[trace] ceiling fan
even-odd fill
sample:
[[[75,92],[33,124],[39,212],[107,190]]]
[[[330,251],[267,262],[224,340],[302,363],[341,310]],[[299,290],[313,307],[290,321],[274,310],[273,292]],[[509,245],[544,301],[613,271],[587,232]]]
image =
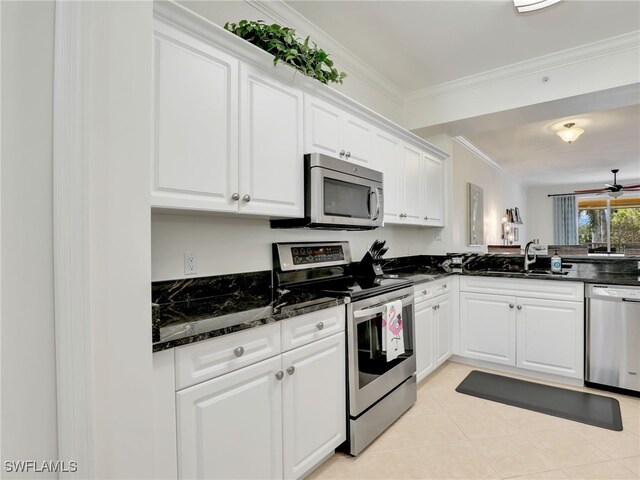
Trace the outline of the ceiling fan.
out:
[[[617,183],[617,174],[620,169],[612,169],[611,171],[614,176],[613,184],[605,184],[605,188],[593,189],[577,190],[571,193],[563,194],[553,194],[548,196],[580,195],[590,194],[594,194],[598,195],[606,193],[611,197],[616,198],[622,195],[626,192],[636,191],[640,191],[640,184],[630,185],[625,186]]]

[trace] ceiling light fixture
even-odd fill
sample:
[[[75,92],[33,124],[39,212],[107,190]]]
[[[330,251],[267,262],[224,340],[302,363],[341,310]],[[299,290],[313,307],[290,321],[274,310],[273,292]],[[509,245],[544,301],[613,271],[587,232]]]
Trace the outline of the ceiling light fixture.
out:
[[[562,140],[568,143],[571,143],[577,139],[581,135],[585,132],[582,128],[576,127],[574,128],[575,123],[564,123],[564,128],[559,130],[557,134]]]
[[[562,0],[513,0],[514,5],[518,13],[524,13],[539,10],[548,7],[561,1]]]

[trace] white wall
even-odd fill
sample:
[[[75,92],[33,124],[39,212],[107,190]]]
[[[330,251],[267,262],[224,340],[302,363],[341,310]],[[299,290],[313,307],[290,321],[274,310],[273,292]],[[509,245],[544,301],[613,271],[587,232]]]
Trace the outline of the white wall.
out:
[[[91,220],[87,231],[90,253],[90,276],[88,280],[90,307],[92,390],[92,429],[96,478],[154,478],[153,451],[154,434],[153,415],[150,286],[151,278],[149,201],[152,118],[151,80],[152,76],[152,2],[86,2],[85,126],[86,166],[89,172],[88,199]]]
[[[464,147],[454,142],[453,147],[453,201],[452,206],[454,213],[452,217],[452,249],[461,252],[465,251],[486,252],[488,244],[497,245],[502,244],[501,233],[501,219],[506,209],[518,207],[524,222],[520,227],[520,245],[526,244],[530,229],[528,223],[528,212],[525,189],[515,178],[502,170],[488,163]],[[468,247],[467,203],[468,199],[468,186],[469,182],[481,187],[484,192],[484,225],[485,245],[478,247]]]
[[[183,252],[197,252],[198,276],[204,276],[272,269],[271,242],[300,241],[349,240],[354,260],[359,260],[375,239],[386,240],[389,250],[386,257],[445,252],[447,248],[442,241],[434,240],[439,229],[398,226],[388,226],[371,231],[351,232],[340,232],[298,229],[271,229],[267,219],[248,219],[241,216],[173,215],[157,214],[152,216],[152,277],[153,281],[184,278]]]
[[[6,460],[57,460],[56,394],[54,338],[53,293],[52,194],[52,131],[54,2],[1,2],[1,103],[2,126],[0,143],[2,151],[1,217],[2,221],[1,258],[1,296],[2,342],[1,377],[2,469]],[[15,475],[20,478],[58,478],[55,474],[31,474]],[[13,478],[3,470],[3,477]]]

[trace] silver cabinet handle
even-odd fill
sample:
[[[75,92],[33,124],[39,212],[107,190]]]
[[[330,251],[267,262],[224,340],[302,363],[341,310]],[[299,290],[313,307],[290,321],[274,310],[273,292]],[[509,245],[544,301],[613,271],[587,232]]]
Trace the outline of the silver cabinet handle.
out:
[[[345,150],[341,150],[339,153],[340,158],[341,157],[345,155]]]
[[[428,216],[426,216],[425,215],[424,220],[428,220]]]
[[[244,353],[245,351],[244,347],[240,346],[234,349],[234,353],[236,357],[241,357]]]
[[[398,216],[400,216],[400,218],[402,218],[406,217],[406,214],[402,213]]]
[[[433,305],[432,307],[432,311],[433,309],[435,312],[436,308],[436,305]]]
[[[239,193],[235,192],[237,193],[233,193],[231,197],[233,199],[231,200],[237,201],[241,198],[240,197]]]
[[[251,196],[248,194],[247,194],[243,196],[243,201],[248,203],[249,202],[251,201]]]
[[[510,309],[513,309],[514,308],[514,304],[512,303],[510,303],[509,306]]]
[[[517,308],[519,310],[523,309],[522,308],[522,305],[518,305]]]
[[[441,288],[446,289],[447,288],[447,284],[446,283],[442,285],[444,286]]]
[[[291,366],[287,368],[287,372],[289,375],[293,375],[295,371],[295,367],[293,366]]]
[[[351,152],[349,151],[347,151],[345,155],[347,159],[348,158],[351,156]]]
[[[436,309],[439,309],[440,307],[440,306],[438,303],[436,306]]]
[[[316,324],[316,328],[319,330],[322,330],[324,327],[324,323],[322,322],[318,322],[320,323]]]
[[[282,380],[284,376],[284,372],[282,371],[278,371],[275,375],[276,379],[278,380]]]

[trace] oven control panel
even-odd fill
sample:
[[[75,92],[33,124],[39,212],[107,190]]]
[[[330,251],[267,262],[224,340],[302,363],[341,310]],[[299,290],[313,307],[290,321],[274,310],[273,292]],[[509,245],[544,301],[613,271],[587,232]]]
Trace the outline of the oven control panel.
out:
[[[319,267],[324,267],[340,265],[344,265],[351,262],[351,254],[348,242],[320,242],[316,243],[281,243],[275,244],[280,267],[283,271]]]

